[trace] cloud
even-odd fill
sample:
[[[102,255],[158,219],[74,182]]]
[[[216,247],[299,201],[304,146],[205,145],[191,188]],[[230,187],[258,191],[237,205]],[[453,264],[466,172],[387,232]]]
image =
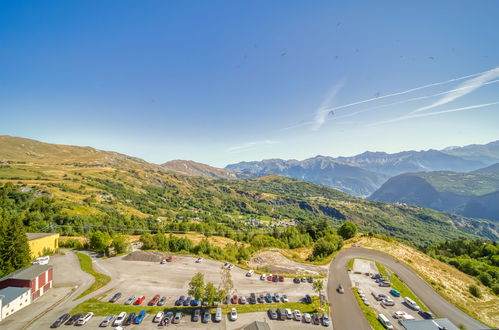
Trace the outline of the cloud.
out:
[[[324,99],[320,106],[316,111],[315,117],[313,123],[313,130],[316,131],[320,129],[323,124],[324,124],[329,113],[329,111],[324,109],[326,109],[329,107],[339,91],[343,86],[345,82],[341,81],[334,85],[330,90]]]
[[[487,71],[472,79],[467,80],[456,89],[445,93],[443,97],[437,101],[427,106],[421,107],[409,113],[416,113],[429,110],[439,106],[444,105],[464,96],[485,85],[490,81],[499,77],[499,66],[497,68]]]
[[[473,105],[464,107],[450,109],[432,112],[418,113],[410,114],[392,119],[378,122],[369,124],[366,126],[375,126],[384,124],[389,123],[397,122],[410,119],[417,118],[425,117],[443,114],[448,113],[464,111],[488,107],[494,105],[499,105],[499,100],[498,102],[494,102],[482,104]]]
[[[230,147],[225,150],[228,152],[241,152],[250,150],[254,149],[259,146],[277,144],[279,143],[279,141],[271,140],[262,140],[260,141],[255,141],[249,142],[239,145]]]

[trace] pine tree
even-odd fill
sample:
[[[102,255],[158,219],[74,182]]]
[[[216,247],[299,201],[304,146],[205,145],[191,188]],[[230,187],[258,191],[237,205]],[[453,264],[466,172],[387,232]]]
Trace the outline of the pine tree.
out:
[[[17,270],[26,266],[30,264],[31,260],[31,256],[27,236],[24,227],[22,223],[19,219],[11,220],[10,228],[7,232],[10,240],[11,240],[11,244],[10,248],[11,252],[11,264],[13,268]]]

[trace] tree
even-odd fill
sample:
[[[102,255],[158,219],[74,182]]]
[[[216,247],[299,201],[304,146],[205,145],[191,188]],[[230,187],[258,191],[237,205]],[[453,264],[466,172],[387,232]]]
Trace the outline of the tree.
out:
[[[27,236],[22,223],[19,219],[13,219],[11,220],[6,217],[0,217],[0,230],[2,233],[0,236],[0,274],[5,275],[30,264],[32,258],[30,252]]]
[[[330,234],[322,238],[321,238],[314,244],[311,259],[316,260],[324,258],[330,255],[341,248],[343,244],[343,238],[337,235],[332,235]]]
[[[344,238],[342,239],[348,239],[354,237],[357,232],[357,228],[355,224],[354,223],[350,221],[347,221],[343,223],[343,225],[338,228],[338,234]]]
[[[208,282],[206,285],[205,290],[205,300],[208,304],[209,306],[213,305],[213,304],[219,293],[217,289],[212,282]]]
[[[118,234],[114,236],[112,240],[112,247],[114,247],[116,253],[119,254],[124,253],[129,251],[129,246],[130,246],[125,235],[119,234]]]
[[[469,286],[469,290],[472,295],[478,298],[481,298],[482,296],[481,291],[479,287],[473,284]]]
[[[106,232],[104,233],[100,231],[94,231],[96,232],[92,232],[89,236],[89,248],[97,252],[103,253],[105,254],[108,248],[112,243],[112,239],[110,235]]]
[[[222,267],[221,270],[221,282],[219,290],[221,294],[221,300],[226,297],[230,295],[233,289],[234,285],[231,276],[231,269]]]
[[[318,279],[320,280],[316,280],[312,283],[312,287],[315,293],[316,292],[320,296],[320,292],[324,289],[324,285],[323,280],[322,280]],[[322,306],[322,297],[320,297],[320,305]]]
[[[196,301],[197,300],[200,300],[205,295],[205,291],[204,276],[202,273],[199,272],[194,275],[189,284],[188,294],[194,297]]]

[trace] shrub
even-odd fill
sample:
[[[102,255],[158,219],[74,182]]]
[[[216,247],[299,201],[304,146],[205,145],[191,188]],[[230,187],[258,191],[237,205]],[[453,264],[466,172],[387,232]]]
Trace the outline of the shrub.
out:
[[[479,287],[475,285],[470,285],[469,288],[470,293],[474,296],[478,298],[481,298],[482,296],[481,291]]]

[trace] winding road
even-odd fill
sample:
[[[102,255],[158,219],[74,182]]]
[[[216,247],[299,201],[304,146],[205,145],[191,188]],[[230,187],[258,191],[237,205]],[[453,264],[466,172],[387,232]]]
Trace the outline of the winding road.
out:
[[[394,271],[400,278],[430,309],[434,313],[440,317],[447,318],[457,325],[463,324],[468,330],[485,329],[489,328],[471,317],[446,300],[433,290],[433,288],[429,285],[410,268],[385,253],[374,250],[363,248],[349,248],[337,254],[330,265],[328,283],[327,288],[328,298],[331,305],[331,312],[334,329],[341,330],[370,330],[371,328],[368,322],[365,318],[351,290],[351,283],[347,269],[349,260],[353,258],[366,258],[374,260]],[[340,294],[335,290],[341,282],[345,290],[345,294]]]

